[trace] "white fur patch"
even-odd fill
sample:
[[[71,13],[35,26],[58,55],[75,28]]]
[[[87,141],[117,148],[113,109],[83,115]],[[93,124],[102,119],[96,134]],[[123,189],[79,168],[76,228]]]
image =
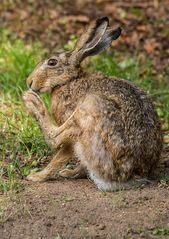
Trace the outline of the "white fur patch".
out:
[[[94,182],[98,188],[99,189],[103,191],[107,191],[111,192],[120,190],[129,189],[131,188],[131,186],[129,182],[123,182],[123,183],[112,181],[113,182],[109,182],[96,176],[94,173],[90,172],[90,177]]]
[[[80,142],[76,142],[74,145],[74,149],[75,153],[81,161],[82,163],[84,159],[84,155],[83,146]]]

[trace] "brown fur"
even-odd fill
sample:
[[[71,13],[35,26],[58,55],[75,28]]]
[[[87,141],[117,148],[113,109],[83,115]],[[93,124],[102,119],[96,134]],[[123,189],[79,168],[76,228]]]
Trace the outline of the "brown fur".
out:
[[[89,75],[83,72],[79,65],[86,56],[98,53],[103,49],[110,45],[110,40],[118,38],[119,28],[115,30],[106,30],[108,23],[108,19],[104,18],[98,20],[90,25],[87,31],[77,43],[75,49],[71,52],[49,58],[58,60],[57,66],[48,66],[49,62],[46,60],[38,65],[29,77],[27,83],[31,90],[25,93],[23,97],[27,108],[35,117],[39,122],[41,128],[48,143],[55,148],[62,146],[64,153],[59,154],[51,161],[52,170],[45,169],[39,173],[31,173],[27,178],[34,181],[43,181],[51,176],[52,173],[72,157],[75,152],[84,168],[86,168],[91,177],[100,188],[104,190],[116,190],[120,188],[128,188],[130,184],[125,183],[136,174],[142,176],[148,176],[156,165],[159,159],[162,146],[162,137],[159,120],[155,112],[154,107],[150,98],[146,93],[134,85],[122,79],[118,79],[114,77],[107,77],[99,73]],[[39,96],[32,91],[41,92],[49,91],[52,92],[52,112],[59,128],[52,124],[46,109]],[[73,173],[67,171],[67,175],[73,175]],[[83,168],[80,165],[79,172]],[[61,175],[66,176],[66,172]],[[75,170],[76,175],[78,170]]]

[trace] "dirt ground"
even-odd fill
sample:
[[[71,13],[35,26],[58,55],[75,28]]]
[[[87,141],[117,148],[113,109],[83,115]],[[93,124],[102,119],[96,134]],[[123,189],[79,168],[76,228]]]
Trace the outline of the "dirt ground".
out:
[[[138,239],[142,238],[147,239],[169,238],[169,186],[168,182],[164,180],[166,175],[169,175],[169,159],[168,161],[169,146],[165,144],[161,160],[155,173],[156,180],[152,180],[152,183],[142,188],[136,187],[131,190],[105,193],[97,189],[93,182],[88,179],[78,179],[74,180],[59,178],[54,179],[50,181],[42,183],[35,183],[24,180],[20,181],[21,184],[18,190],[9,192],[6,194],[0,194],[0,206],[5,210],[0,212],[0,238],[5,239],[87,239],[93,239],[97,238],[104,239]]]
[[[98,238],[103,239],[138,239],[142,238],[147,239],[169,238],[169,186],[168,181],[165,181],[165,176],[169,174],[169,159],[168,161],[169,148],[168,144],[165,144],[161,160],[155,173],[156,180],[152,180],[152,183],[142,188],[136,187],[130,190],[107,193],[98,190],[92,181],[88,179],[78,179],[74,180],[59,178],[54,179],[50,181],[42,183],[35,183],[24,180],[19,180],[20,186],[14,191],[10,191],[5,194],[0,194],[0,239],[92,239]]]
[[[25,190],[16,194],[11,196],[8,202],[8,208],[6,214],[5,223],[0,223],[0,238],[5,239],[42,239],[64,239],[73,239],[94,238],[106,239],[139,238],[160,238],[155,233],[160,228],[169,228],[169,192],[167,187],[155,184],[143,189],[135,189],[127,191],[123,191],[112,193],[103,193],[96,188],[93,183],[86,179],[81,180],[62,180],[43,183],[32,183],[24,182]],[[161,238],[169,238],[169,236],[161,236]]]

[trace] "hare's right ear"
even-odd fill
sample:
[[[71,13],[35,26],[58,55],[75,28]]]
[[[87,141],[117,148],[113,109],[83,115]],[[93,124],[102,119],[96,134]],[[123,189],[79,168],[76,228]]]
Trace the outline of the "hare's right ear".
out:
[[[104,18],[100,18],[90,24],[85,33],[83,33],[79,40],[77,42],[75,48],[72,52],[71,54],[70,61],[72,61],[73,64],[78,65],[86,56],[91,55],[92,52],[100,42],[108,26],[109,22],[108,18],[106,17],[102,17]]]

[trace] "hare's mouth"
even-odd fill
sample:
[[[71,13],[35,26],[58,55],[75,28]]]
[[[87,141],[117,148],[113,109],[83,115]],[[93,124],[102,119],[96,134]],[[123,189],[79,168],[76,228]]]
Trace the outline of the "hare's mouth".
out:
[[[51,88],[49,87],[40,87],[42,88],[38,89],[39,94],[40,93],[51,92]]]
[[[38,94],[47,92],[51,92],[51,89],[47,87],[43,87],[36,89],[35,89],[33,87],[29,88],[29,89]]]
[[[28,89],[38,94],[39,92],[40,94],[41,88],[39,89],[35,89],[31,87]]]

